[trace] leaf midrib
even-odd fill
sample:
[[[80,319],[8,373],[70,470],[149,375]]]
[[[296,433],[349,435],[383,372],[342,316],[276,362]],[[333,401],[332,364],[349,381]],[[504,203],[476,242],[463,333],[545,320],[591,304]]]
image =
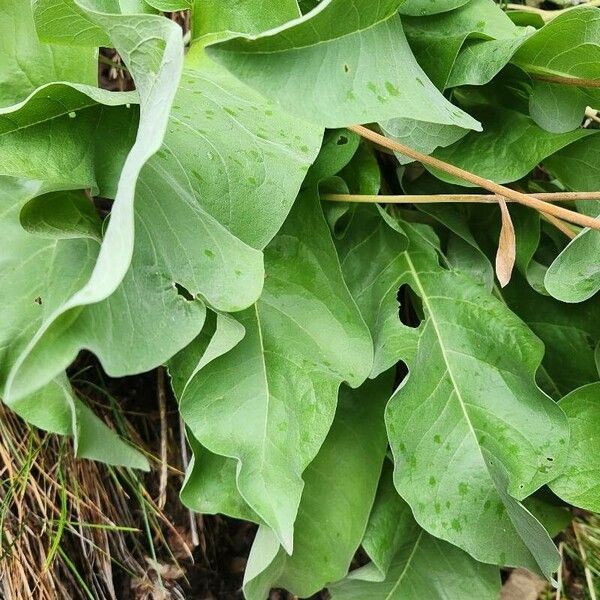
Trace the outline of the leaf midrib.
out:
[[[412,550],[402,571],[398,577],[396,582],[390,591],[383,600],[391,600],[394,594],[402,582],[405,576],[407,571],[411,564],[424,532],[425,531],[421,530],[415,542]]]
[[[486,469],[489,470],[475,431],[469,416],[458,385],[454,376],[440,330],[426,292],[422,285],[419,275],[412,261],[408,252],[405,252],[406,259],[420,296],[423,302],[435,331],[447,371],[454,389],[462,411],[467,422],[471,433],[476,442],[476,444]]]

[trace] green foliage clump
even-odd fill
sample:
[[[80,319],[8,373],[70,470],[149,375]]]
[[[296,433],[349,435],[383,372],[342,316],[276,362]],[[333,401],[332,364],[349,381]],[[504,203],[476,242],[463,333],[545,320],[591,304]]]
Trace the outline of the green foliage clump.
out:
[[[564,524],[564,505],[600,512],[600,260],[600,236],[593,218],[600,213],[600,139],[595,108],[600,108],[600,9],[588,6],[553,12],[506,11],[491,0],[327,0],[315,1],[119,0],[6,0],[0,10],[0,299],[0,393],[5,404],[30,423],[51,432],[73,436],[77,456],[146,469],[146,459],[123,442],[73,393],[65,371],[81,350],[92,351],[110,376],[132,375],[166,364],[194,454],[180,497],[193,510],[239,517],[259,525],[246,571],[243,594],[250,600],[263,600],[275,586],[305,598],[328,586],[334,599],[497,598],[500,566],[524,567],[552,580],[561,562],[552,538]],[[113,92],[97,87],[98,48],[115,48],[135,84],[135,91]],[[191,10],[187,33],[160,11]],[[361,545],[370,562],[350,571],[351,560]],[[373,138],[359,123],[387,136]],[[529,205],[505,205],[503,196]]]

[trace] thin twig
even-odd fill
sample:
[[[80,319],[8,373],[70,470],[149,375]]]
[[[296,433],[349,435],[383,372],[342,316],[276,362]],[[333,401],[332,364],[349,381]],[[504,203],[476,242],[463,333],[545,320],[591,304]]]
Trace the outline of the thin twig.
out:
[[[165,381],[165,375],[164,368],[160,367],[157,372],[157,396],[159,408],[160,422],[160,458],[161,464],[159,484],[159,493],[157,505],[162,512],[166,503],[168,478],[167,431],[166,404]]]
[[[486,203],[497,204],[497,194],[438,194],[432,195],[428,194],[418,195],[372,195],[327,193],[320,195],[322,199],[331,201],[369,203],[403,204],[448,203]],[[532,193],[527,195],[547,202],[572,201],[600,201],[600,191],[596,192],[566,192],[544,193]],[[515,202],[509,198],[508,202]]]
[[[493,193],[520,203],[545,213],[582,226],[600,230],[600,221],[588,216],[546,202],[529,195],[518,192],[438,159],[424,154],[404,145],[389,139],[361,125],[347,127],[363,137],[371,141],[387,147],[391,149],[439,170],[483,188]]]
[[[544,213],[540,213],[541,218],[545,220],[554,226],[566,236],[570,239],[574,239],[577,235],[577,232],[574,231],[569,224],[551,215]]]

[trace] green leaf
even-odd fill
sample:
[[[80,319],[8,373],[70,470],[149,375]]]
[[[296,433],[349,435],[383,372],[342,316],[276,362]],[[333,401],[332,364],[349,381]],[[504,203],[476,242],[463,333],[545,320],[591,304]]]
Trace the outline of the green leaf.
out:
[[[597,258],[600,252],[600,236],[597,231],[585,229],[566,247],[550,266],[546,274],[544,282],[549,293],[562,302],[581,302],[590,298],[600,290],[600,268]],[[600,158],[600,137],[595,136],[571,145],[550,157],[545,161],[550,169],[569,189],[581,191],[598,191],[598,166]]]
[[[20,367],[21,393],[27,393],[74,359],[78,349],[85,346],[97,354],[107,372],[114,376],[148,370],[163,362],[191,341],[202,326],[204,310],[199,299],[190,304],[178,291],[180,285],[193,298],[201,297],[216,309],[233,311],[247,307],[257,299],[263,284],[262,256],[259,251],[274,235],[287,215],[304,175],[318,148],[321,130],[290,117],[205,58],[202,53],[192,51],[188,57],[182,83],[177,93],[162,149],[149,161],[141,174],[136,193],[136,236],[133,262],[122,284],[107,300],[82,310],[74,321],[62,317]],[[118,352],[109,335],[122,316],[124,320],[120,326],[133,333],[122,341],[127,346]],[[156,323],[166,306],[179,315],[175,327],[164,321],[156,329]],[[143,297],[142,311],[133,313],[133,322],[127,325],[132,306],[138,306]],[[114,224],[115,203],[107,233]],[[255,217],[248,222],[247,211],[252,211]],[[165,343],[155,343],[162,334]],[[141,272],[152,276],[139,277]]]
[[[146,3],[156,9],[162,11],[178,11],[190,9],[194,6],[195,2],[194,0],[145,0]]]
[[[542,357],[542,344],[506,307],[470,279],[458,273],[441,269],[430,243],[421,241],[419,231],[403,224],[411,242],[404,254],[408,283],[423,303],[425,319],[421,325],[416,357],[408,363],[410,374],[388,405],[386,419],[390,441],[396,463],[395,484],[401,495],[411,505],[418,523],[429,532],[464,549],[483,562],[524,566],[550,576],[559,565],[556,550],[542,527],[518,502],[552,479],[564,463],[569,431],[563,412],[534,384],[534,376]]]
[[[80,191],[64,191],[40,195],[34,198],[25,204],[20,213],[20,223],[26,231],[45,237],[62,239],[71,238],[83,238],[87,237],[101,243],[101,222],[92,202],[87,196]]]
[[[375,495],[387,444],[383,415],[384,407],[391,391],[392,377],[389,373],[353,391],[344,386],[340,391],[340,399],[332,427],[316,458],[307,468],[304,476],[305,486],[295,525],[295,539],[293,555],[287,556],[281,546],[268,566],[264,566],[264,549],[261,540],[270,537],[268,533],[260,532],[250,554],[248,571],[252,576],[245,576],[244,591],[247,600],[261,600],[267,597],[271,588],[282,587],[301,597],[309,597],[330,583],[344,576],[362,539]]]
[[[209,47],[209,54],[224,65],[238,77],[298,115],[327,127],[336,127],[401,117],[474,129],[479,128],[476,121],[452,105],[436,90],[414,60],[397,16],[392,16],[399,0],[386,0],[373,9],[366,0],[353,0],[351,6],[345,0],[323,0],[316,9],[304,16],[256,37],[234,39]]]
[[[0,236],[6,246],[0,265],[0,301],[3,307],[4,317],[0,330],[0,393],[6,402],[4,384],[10,367],[46,314],[50,313],[84,281],[93,267],[99,244],[90,236],[37,236],[24,230],[19,223],[19,213],[22,206],[39,191],[39,184],[2,177],[0,181]],[[64,373],[58,375],[32,395],[25,396],[17,401],[8,403],[9,407],[27,421],[50,432],[73,436],[78,456],[102,460],[109,463],[147,469],[147,460],[123,442],[75,396]]]
[[[600,91],[540,81],[533,81],[533,89],[529,104],[530,113],[535,122],[546,130],[556,133],[561,133],[580,128],[587,106],[600,106]]]
[[[514,54],[525,42],[530,35],[535,35],[531,29],[516,31],[513,36],[496,39],[485,39],[471,38],[466,40],[454,62],[446,84],[448,88],[469,85],[483,85],[491,81],[509,62]]]
[[[373,366],[370,377],[374,377],[396,364],[400,359],[407,360],[413,356],[418,336],[417,331],[401,323],[398,316],[399,309],[397,295],[406,273],[403,253],[408,243],[406,236],[402,233],[393,229],[384,221],[376,207],[367,207],[356,208],[343,237],[336,241],[345,280],[371,332],[375,350]]]
[[[301,14],[296,0],[284,0],[266,5],[263,0],[249,0],[226,2],[219,0],[196,0],[193,15],[192,31],[194,39],[207,36],[212,36],[216,39],[222,36],[229,37],[241,34],[247,34],[256,35],[299,17]]]
[[[499,596],[500,580],[498,570],[494,567],[478,563],[461,550],[428,534],[420,528],[414,520],[409,507],[397,494],[393,486],[391,468],[385,468],[363,543],[363,547],[373,562],[351,572],[347,578],[330,587],[333,600],[420,600],[424,598],[458,598],[466,600],[493,600]]]
[[[472,111],[483,124],[483,133],[471,132],[452,145],[444,148],[438,148],[434,153],[435,157],[483,177],[499,183],[512,182],[526,175],[540,162],[550,155],[578,140],[595,135],[593,130],[578,130],[561,134],[553,134],[536,125],[532,119],[525,114],[497,105],[485,105]],[[462,180],[439,170],[428,168],[434,175],[444,181],[465,186],[472,186]]]
[[[213,453],[238,459],[237,485],[247,504],[274,530],[288,552],[292,549],[293,525],[303,489],[302,473],[318,451],[333,419],[339,384],[345,380],[355,388],[364,380],[371,368],[372,352],[369,334],[345,286],[332,242],[317,199],[312,193],[303,193],[282,229],[265,251],[266,272],[265,287],[257,305],[237,315],[246,331],[245,337],[232,351],[213,361],[197,373],[180,398],[181,412],[194,437]]]
[[[510,285],[503,290],[503,295],[509,307],[526,322],[529,327],[544,343],[546,349],[543,361],[544,375],[548,384],[546,391],[558,399],[563,395],[583,385],[596,381],[599,378],[594,359],[594,349],[600,338],[600,304],[592,299],[574,306],[561,303],[550,297],[538,294],[518,275],[514,275]]]
[[[543,526],[547,530],[549,535],[553,538],[559,535],[562,531],[568,527],[574,517],[568,507],[557,505],[555,497],[549,499],[550,494],[544,487],[539,494],[531,496],[524,500],[523,504]]]
[[[92,188],[96,193],[108,197],[115,196],[120,173],[127,155],[134,141],[139,115],[136,93],[113,93],[89,86],[73,84],[50,83],[39,88],[21,103],[0,109],[0,174],[41,180],[56,187],[71,188]]]
[[[467,134],[468,130],[457,126],[432,123],[405,118],[397,118],[380,123],[381,129],[386,136],[398,142],[423,153],[429,155],[438,147],[444,147],[452,144]],[[413,162],[411,159],[396,151],[395,156],[401,165]]]
[[[32,392],[64,367],[75,357],[76,349],[69,338],[54,361],[46,367],[46,372],[38,375],[35,368],[35,353],[52,353],[52,340],[58,331],[64,330],[81,308],[102,301],[113,293],[126,274],[133,254],[134,238],[134,215],[133,202],[137,178],[144,164],[160,146],[166,126],[171,103],[179,78],[183,56],[183,49],[180,30],[175,23],[156,16],[108,14],[89,8],[85,8],[71,0],[37,0],[33,5],[40,36],[44,39],[51,37],[63,43],[90,45],[113,43],[123,58],[135,80],[140,100],[140,121],[136,140],[123,165],[111,217],[94,269],[86,283],[46,318],[15,363],[6,385],[6,401],[13,401]],[[99,1],[93,8],[104,8],[105,4]],[[43,341],[44,345],[41,351],[35,347]],[[109,31],[111,36],[104,34],[104,30]]]
[[[598,427],[600,416],[600,406],[597,401],[600,396],[600,383],[596,382],[577,389],[566,396],[558,403],[567,416],[571,429],[571,435],[567,465],[559,477],[550,483],[551,490],[564,500],[578,507],[595,512],[600,512],[600,433]]]
[[[600,79],[600,16],[596,7],[581,6],[560,14],[528,39],[515,54],[513,62],[534,75],[544,75],[590,79]],[[531,114],[538,124],[553,132],[563,132],[579,127],[587,103],[600,100],[600,94],[593,90],[585,90],[577,87],[549,85],[536,82],[530,102]]]
[[[399,10],[400,14],[415,16],[425,16],[450,11],[468,3],[471,0],[406,0],[400,5]]]
[[[443,90],[447,85],[449,77],[461,48],[468,38],[513,40],[523,35],[523,30],[516,27],[493,0],[471,0],[455,10],[426,17],[408,17],[403,20],[408,40],[420,65],[438,88]],[[507,55],[505,63],[511,57]]]
[[[2,42],[0,49],[0,107],[12,105],[22,101],[39,87],[48,82],[55,81],[75,82],[82,84],[95,85],[97,77],[97,66],[96,51],[92,48],[84,50],[67,46],[43,43],[38,39],[29,3],[22,0],[4,0],[0,8],[0,38]]]

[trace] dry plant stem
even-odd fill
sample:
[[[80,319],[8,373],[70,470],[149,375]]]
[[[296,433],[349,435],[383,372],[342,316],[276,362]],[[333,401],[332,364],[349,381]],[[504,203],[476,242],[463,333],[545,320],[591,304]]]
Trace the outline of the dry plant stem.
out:
[[[330,201],[349,202],[398,204],[455,203],[486,203],[497,204],[497,194],[469,194],[409,195],[377,195],[343,194],[330,193],[321,195],[322,199]],[[572,201],[600,201],[600,191],[596,192],[567,192],[545,193],[533,193],[528,195],[547,202]],[[514,200],[507,199],[508,203]]]
[[[535,80],[566,85],[589,88],[600,88],[600,79],[592,79],[578,78],[566,76],[551,75],[528,72],[531,78]]]
[[[422,163],[483,188],[493,193],[528,206],[542,212],[582,226],[600,230],[600,221],[590,217],[546,202],[529,195],[521,193],[501,185],[430,156],[424,154],[404,145],[389,139],[361,125],[355,125],[348,128],[363,137],[375,143],[380,144]]]
[[[544,213],[540,213],[540,216],[545,220],[554,226],[566,236],[570,239],[574,239],[578,234],[571,228],[569,224],[557,218],[550,215]]]
[[[157,395],[159,407],[160,423],[160,454],[161,466],[159,484],[159,493],[157,505],[162,512],[166,503],[168,474],[167,445],[167,429],[166,406],[165,379],[165,375],[164,368],[159,367],[157,374]]]

